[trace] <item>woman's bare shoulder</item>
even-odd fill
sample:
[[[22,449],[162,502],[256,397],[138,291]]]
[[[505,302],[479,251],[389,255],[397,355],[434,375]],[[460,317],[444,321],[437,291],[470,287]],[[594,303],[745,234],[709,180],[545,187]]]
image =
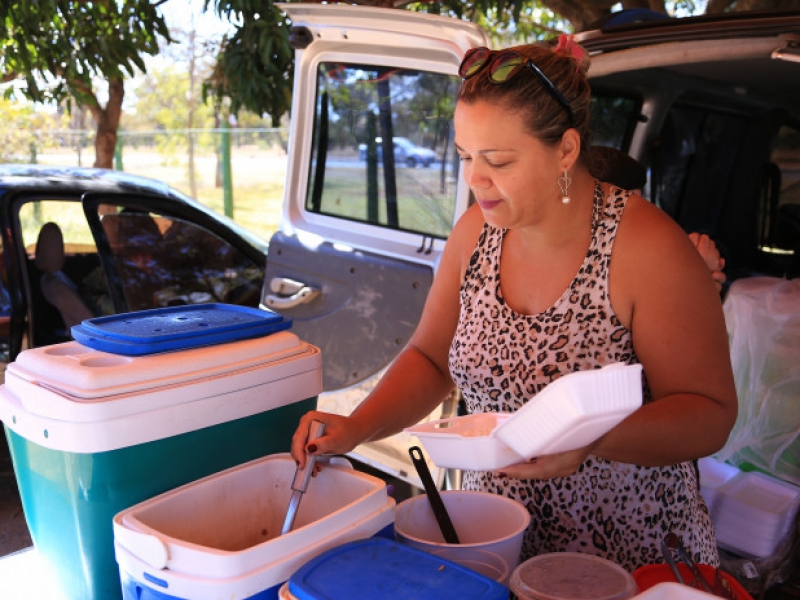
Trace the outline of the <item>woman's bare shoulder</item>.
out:
[[[448,239],[448,245],[452,247],[453,251],[463,258],[465,254],[468,259],[474,250],[478,239],[485,224],[483,214],[478,205],[472,205],[458,220],[451,233]]]
[[[629,321],[634,306],[643,301],[655,300],[662,302],[676,295],[686,299],[693,297],[707,286],[713,287],[713,281],[705,264],[684,230],[665,212],[640,196],[631,196],[621,220],[612,253],[610,278],[612,302],[623,322]]]
[[[646,260],[651,266],[653,261],[673,262],[677,251],[678,258],[689,255],[693,246],[684,230],[665,211],[638,195],[632,195],[629,199],[619,226],[615,248],[619,245],[620,253],[634,261]]]

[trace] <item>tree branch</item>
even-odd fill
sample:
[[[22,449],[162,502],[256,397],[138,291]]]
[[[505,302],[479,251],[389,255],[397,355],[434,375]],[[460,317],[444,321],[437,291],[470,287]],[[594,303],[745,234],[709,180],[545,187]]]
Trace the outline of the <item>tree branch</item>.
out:
[[[727,8],[733,4],[735,0],[709,0],[707,4],[706,14],[719,14],[724,12]]]

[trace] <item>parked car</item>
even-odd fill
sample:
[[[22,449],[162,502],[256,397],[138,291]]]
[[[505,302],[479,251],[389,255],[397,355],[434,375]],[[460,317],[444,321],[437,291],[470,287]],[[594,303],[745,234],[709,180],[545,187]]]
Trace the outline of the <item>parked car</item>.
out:
[[[394,156],[396,164],[404,164],[411,168],[421,165],[424,167],[430,167],[436,160],[436,153],[430,149],[415,145],[408,138],[400,137],[393,137],[393,144]],[[382,161],[382,141],[380,137],[376,139],[375,149],[378,160]],[[359,159],[363,161],[367,159],[367,144],[359,144]]]
[[[294,319],[294,332],[322,349],[324,359],[322,409],[348,414],[410,338],[418,320],[451,227],[472,202],[451,141],[452,109],[460,81],[456,70],[467,48],[492,45],[487,33],[474,24],[439,16],[368,7],[290,3],[281,5],[293,23],[291,38],[296,51],[294,105],[283,225],[271,240],[262,303],[267,306],[283,304],[282,312]],[[728,281],[756,275],[789,276],[797,275],[800,218],[800,11],[777,15],[743,13],[606,26],[577,36],[591,53],[593,144],[615,147],[629,153],[649,170],[644,194],[670,214],[687,230],[710,233],[725,255]],[[360,140],[390,135],[401,121],[404,129],[425,127],[446,150],[439,169],[379,171],[377,181],[366,163],[324,162],[328,149],[352,147]],[[351,455],[385,472],[415,482],[414,470],[406,452],[415,439],[404,434],[358,447]],[[454,414],[456,398],[429,418]],[[273,291],[292,281],[284,295]]]
[[[109,170],[21,165],[1,165],[0,170],[0,224],[2,228],[2,259],[0,269],[5,296],[0,293],[0,346],[4,362],[13,361],[22,349],[71,340],[70,326],[75,324],[75,315],[88,317],[182,304],[221,302],[258,307],[263,281],[267,243],[233,222],[158,181]]]

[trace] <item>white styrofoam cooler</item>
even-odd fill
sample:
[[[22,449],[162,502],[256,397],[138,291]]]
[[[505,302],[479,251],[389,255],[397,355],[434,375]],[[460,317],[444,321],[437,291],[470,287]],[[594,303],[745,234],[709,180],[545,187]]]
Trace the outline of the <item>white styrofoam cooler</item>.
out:
[[[355,470],[348,465],[328,464],[312,480],[300,503],[293,530],[285,535],[280,534],[289,501],[296,464],[289,454],[274,454],[204,478],[143,502],[117,514],[114,519],[115,550],[125,598],[160,598],[185,598],[195,600],[261,598],[278,598],[279,587],[301,566],[324,551],[347,542],[379,535],[392,536],[395,504],[382,480]]]
[[[91,349],[74,341],[25,351],[6,369],[3,401],[0,405],[0,418],[18,433],[44,447],[87,453],[140,444],[245,417],[264,410],[266,397],[270,397],[270,408],[276,408],[300,398],[315,397],[321,390],[321,357],[318,349],[300,340],[295,334],[285,331],[267,336],[223,344],[141,356],[124,356]]]

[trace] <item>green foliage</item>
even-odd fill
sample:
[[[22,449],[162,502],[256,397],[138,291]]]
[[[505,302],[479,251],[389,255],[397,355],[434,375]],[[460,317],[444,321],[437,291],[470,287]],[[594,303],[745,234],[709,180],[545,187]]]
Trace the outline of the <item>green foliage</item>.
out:
[[[270,2],[260,2],[256,0],[216,0],[216,10],[219,15],[227,17],[240,24],[234,35],[223,42],[216,69],[204,87],[204,96],[212,98],[219,106],[227,98],[230,102],[230,113],[235,114],[244,108],[258,115],[270,114],[274,128],[279,126],[281,117],[291,108],[291,99],[294,53],[289,44],[289,24],[283,12]],[[207,0],[207,8],[213,0]]]
[[[4,81],[13,77],[24,77],[27,83],[26,95],[38,102],[71,96],[83,105],[93,102],[92,78],[117,79],[132,75],[137,69],[145,70],[142,54],[158,54],[158,36],[170,40],[165,22],[156,9],[157,4],[146,0],[4,0],[0,4],[0,43],[3,49],[0,59],[0,73]]]
[[[493,44],[498,47],[531,42],[540,39],[546,39],[566,31],[573,31],[570,23],[536,0],[517,0],[510,2],[503,0],[483,0],[479,2],[461,3],[454,0],[446,0],[441,3],[412,2],[405,7],[411,11],[445,15],[471,21],[479,25],[488,32]]]
[[[126,115],[125,129],[129,131],[137,129],[141,130],[164,129],[171,130],[188,128],[189,113],[187,100],[190,93],[190,78],[185,65],[172,64],[156,70],[152,67],[136,88],[135,114]],[[192,127],[197,128],[210,128],[214,126],[213,108],[198,101],[195,105],[195,111]],[[204,77],[208,72],[201,72],[198,77]]]
[[[64,125],[62,116],[55,114],[48,114],[34,111],[32,105],[0,99],[0,114],[4,115],[0,123],[0,162],[33,162],[37,154],[49,148],[56,147],[62,142],[57,135],[57,131]]]

